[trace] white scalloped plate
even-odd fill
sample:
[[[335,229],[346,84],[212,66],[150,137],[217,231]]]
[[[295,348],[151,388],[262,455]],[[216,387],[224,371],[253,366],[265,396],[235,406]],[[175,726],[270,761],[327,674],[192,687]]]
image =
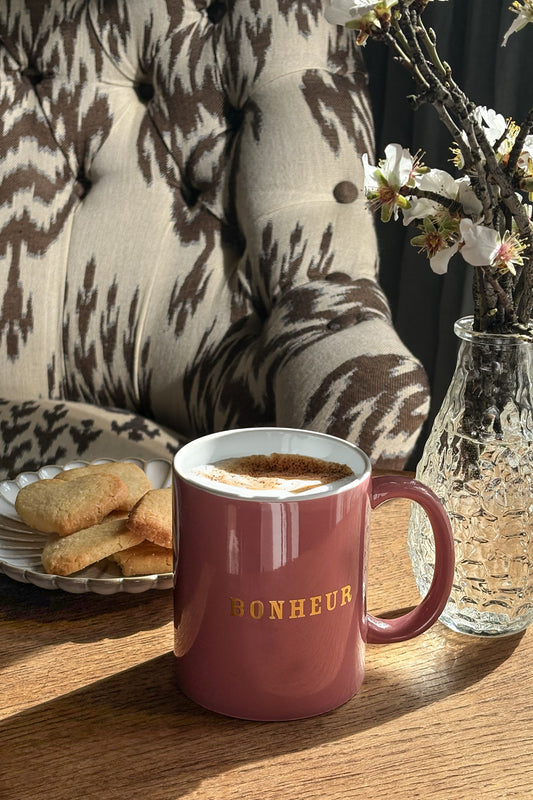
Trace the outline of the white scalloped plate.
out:
[[[72,462],[64,466],[50,465],[42,467],[36,472],[23,472],[14,479],[0,482],[0,571],[16,581],[33,584],[44,589],[58,589],[77,594],[90,592],[107,595],[121,592],[140,593],[152,588],[167,589],[172,587],[172,573],[168,573],[131,577],[122,577],[118,567],[108,562],[102,562],[79,571],[75,576],[65,577],[47,574],[42,571],[41,552],[47,536],[27,526],[16,513],[14,506],[18,491],[27,484],[38,480],[53,478],[61,471],[86,465],[90,462],[80,460]],[[129,458],[124,460],[138,465],[146,472],[154,488],[163,488],[171,485],[171,463],[163,459],[144,460]],[[89,463],[107,463],[117,459],[103,458]]]

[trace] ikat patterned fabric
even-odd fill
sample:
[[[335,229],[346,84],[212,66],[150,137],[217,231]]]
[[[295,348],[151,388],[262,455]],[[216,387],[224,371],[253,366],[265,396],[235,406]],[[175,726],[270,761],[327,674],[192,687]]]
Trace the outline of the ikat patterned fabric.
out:
[[[213,430],[269,424],[320,430],[358,442],[378,465],[401,466],[413,448],[428,409],[427,376],[394,332],[387,302],[377,280],[377,248],[372,216],[363,199],[360,154],[373,151],[373,131],[363,62],[350,34],[325,22],[320,0],[13,0],[3,0],[0,13],[0,478],[44,464],[102,457],[171,457],[181,442]]]

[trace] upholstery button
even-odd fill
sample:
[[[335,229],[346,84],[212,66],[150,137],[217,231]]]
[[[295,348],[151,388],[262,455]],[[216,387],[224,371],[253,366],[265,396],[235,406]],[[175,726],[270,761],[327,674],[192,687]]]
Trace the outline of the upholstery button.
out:
[[[211,22],[215,24],[220,22],[226,13],[227,11],[226,3],[221,0],[214,0],[207,8],[207,14],[208,18]]]
[[[200,193],[199,191],[186,183],[182,183],[181,188],[181,194],[184,201],[188,208],[192,208],[197,204]]]
[[[229,130],[235,131],[239,130],[242,125],[244,117],[244,109],[238,108],[232,106],[227,108],[226,113],[226,118]]]
[[[333,188],[333,194],[337,202],[343,204],[352,203],[358,198],[358,190],[355,184],[350,181],[341,181]]]
[[[25,78],[34,86],[38,85],[43,79],[43,73],[34,66],[30,64],[26,68],[21,71],[21,75]]]
[[[73,188],[74,193],[81,199],[84,199],[88,193],[90,189],[92,184],[90,180],[86,177],[82,169],[78,174],[74,183]]]
[[[134,85],[135,91],[140,101],[144,104],[146,104],[151,101],[154,95],[154,88],[152,84],[144,82],[139,82]]]
[[[340,330],[341,330],[342,326],[340,321],[336,319],[333,319],[328,322],[326,326],[329,331],[336,332]]]

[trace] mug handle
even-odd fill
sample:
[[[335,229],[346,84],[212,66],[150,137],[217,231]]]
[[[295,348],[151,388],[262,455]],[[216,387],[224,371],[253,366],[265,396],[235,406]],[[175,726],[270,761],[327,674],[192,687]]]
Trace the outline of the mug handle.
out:
[[[417,636],[433,625],[443,611],[451,591],[454,572],[454,544],[450,523],[446,512],[435,493],[416,479],[400,475],[372,477],[370,500],[372,509],[391,498],[406,498],[419,503],[426,512],[432,527],[435,544],[435,568],[432,582],[427,594],[417,606],[406,614],[394,619],[384,619],[367,614],[367,643],[389,643],[403,641]]]

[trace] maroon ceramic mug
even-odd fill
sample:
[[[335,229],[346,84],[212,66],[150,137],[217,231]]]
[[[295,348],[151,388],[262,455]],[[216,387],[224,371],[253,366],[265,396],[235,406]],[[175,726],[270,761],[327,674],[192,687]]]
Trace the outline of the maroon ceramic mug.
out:
[[[255,428],[222,432],[196,439],[179,450],[174,458],[175,538],[176,565],[174,587],[175,656],[179,688],[204,708],[234,717],[257,720],[287,720],[312,716],[334,709],[355,696],[363,680],[365,644],[402,641],[422,633],[438,619],[451,591],[454,561],[453,542],[448,518],[436,496],[419,482],[406,476],[372,477],[370,460],[360,449],[336,437],[303,430],[276,428]],[[370,509],[393,497],[406,497],[421,504],[430,518],[435,538],[435,573],[429,592],[417,607],[397,619],[380,619],[367,614],[365,593]],[[305,491],[245,489],[209,480],[203,468],[225,459],[273,453],[292,454],[348,465],[353,475]]]

